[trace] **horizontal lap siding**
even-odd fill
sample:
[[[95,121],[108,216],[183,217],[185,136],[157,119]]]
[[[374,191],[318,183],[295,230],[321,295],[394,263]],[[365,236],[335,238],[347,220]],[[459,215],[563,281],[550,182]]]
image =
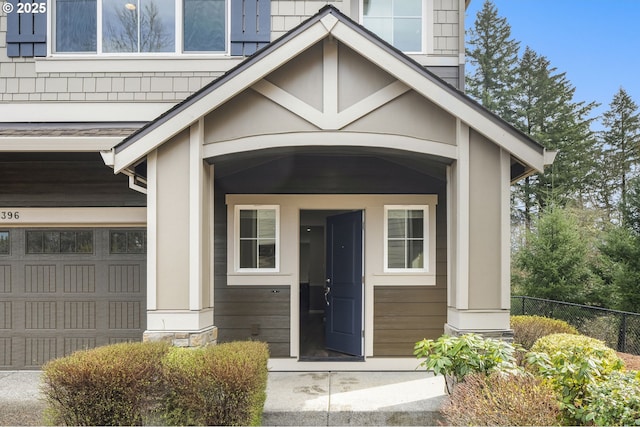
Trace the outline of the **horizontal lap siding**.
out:
[[[288,288],[282,287],[267,287],[245,288],[227,287],[216,289],[215,294],[216,303],[215,318],[215,323],[219,330],[218,338],[220,342],[226,342],[234,340],[255,340],[268,342],[272,357],[289,357],[290,327],[290,293]]]
[[[215,205],[215,262],[214,323],[218,329],[218,342],[227,342],[237,340],[255,340],[268,342],[271,357],[288,357],[290,353],[290,291],[288,287],[267,287],[259,286],[251,287],[227,286],[227,269],[226,208],[224,200],[225,193],[217,186],[214,191]]]
[[[127,175],[114,175],[113,170],[106,166],[98,153],[89,153],[85,154],[73,153],[24,154],[20,153],[1,153],[0,158],[0,206],[11,207],[68,207],[81,206],[85,207],[104,206],[116,207],[123,206],[146,206],[146,196],[129,188]]]
[[[438,204],[436,212],[436,286],[375,286],[374,291],[374,356],[411,356],[415,342],[424,338],[434,339],[443,334],[444,326],[447,320],[447,228],[446,194],[442,189],[438,193]]]
[[[374,288],[374,356],[411,356],[415,342],[424,338],[436,338],[443,334],[443,327],[446,322],[446,287],[414,286],[383,286]]]

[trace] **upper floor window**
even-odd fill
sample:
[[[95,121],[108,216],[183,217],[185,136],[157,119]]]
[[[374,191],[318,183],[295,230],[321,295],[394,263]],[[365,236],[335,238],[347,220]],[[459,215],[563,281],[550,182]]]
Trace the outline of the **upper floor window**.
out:
[[[423,0],[363,0],[363,25],[376,34],[384,40],[403,52],[422,52],[423,28]]]
[[[226,4],[225,0],[54,0],[54,19],[52,25],[55,43],[53,49],[54,53],[106,53],[111,54],[146,53],[209,52],[226,52],[227,19]]]

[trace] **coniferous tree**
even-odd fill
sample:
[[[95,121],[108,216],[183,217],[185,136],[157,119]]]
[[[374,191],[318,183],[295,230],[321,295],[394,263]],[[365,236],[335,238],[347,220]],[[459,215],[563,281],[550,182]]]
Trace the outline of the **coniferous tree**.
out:
[[[589,244],[587,236],[582,232],[577,220],[572,212],[560,207],[550,206],[535,221],[535,227],[529,233],[526,246],[520,249],[516,257],[516,266],[521,269],[520,284],[525,295],[535,297],[579,303],[586,303],[589,296],[597,286],[598,281],[592,272],[589,265]]]
[[[466,53],[471,71],[466,77],[466,92],[478,101],[485,107],[509,122],[513,120],[511,105],[514,93],[515,79],[515,70],[518,59],[519,42],[515,41],[511,36],[511,28],[506,19],[499,16],[497,8],[490,0],[486,0],[481,10],[477,13],[474,25],[468,32]]]
[[[622,87],[614,97],[608,110],[603,114],[602,123],[606,129],[600,133],[599,144],[601,152],[600,178],[597,193],[598,202],[609,214],[613,214],[614,219],[624,219],[622,210],[627,206],[628,183],[630,179],[637,175],[640,164],[640,113],[637,105]],[[616,209],[618,203],[621,209]]]
[[[595,138],[590,128],[593,119],[586,117],[597,104],[573,101],[575,89],[568,80],[565,73],[557,72],[556,68],[551,66],[550,61],[527,47],[519,62],[517,72],[518,82],[514,104],[515,126],[542,144],[546,149],[560,151],[553,165],[542,173],[527,178],[517,185],[517,194],[522,206],[525,223],[529,226],[533,214],[548,205],[551,199],[562,205],[566,204],[569,200],[576,200],[580,203],[586,199],[595,178]]]
[[[640,307],[640,176],[629,180],[628,193],[622,211],[624,221],[606,234],[601,250],[603,254],[607,256],[610,261],[608,270],[601,273],[603,279],[611,285],[611,305],[615,308],[627,311],[638,312]]]

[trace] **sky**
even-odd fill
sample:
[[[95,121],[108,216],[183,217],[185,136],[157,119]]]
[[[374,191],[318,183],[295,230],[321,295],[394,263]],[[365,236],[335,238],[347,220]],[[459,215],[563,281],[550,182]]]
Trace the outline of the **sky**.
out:
[[[512,38],[520,42],[521,53],[527,45],[540,55],[545,56],[559,72],[566,72],[566,77],[575,88],[574,101],[596,102],[602,104],[593,111],[596,116],[608,110],[613,97],[622,86],[636,103],[640,106],[640,0],[492,0],[498,11],[498,15],[507,19],[512,31]],[[478,12],[483,6],[484,0],[472,0],[466,12],[466,28],[472,27]]]

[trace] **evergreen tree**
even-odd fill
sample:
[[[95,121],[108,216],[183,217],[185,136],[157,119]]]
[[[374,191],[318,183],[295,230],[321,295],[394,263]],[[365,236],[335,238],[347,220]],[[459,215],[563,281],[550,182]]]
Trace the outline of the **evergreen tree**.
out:
[[[517,73],[518,82],[514,104],[514,125],[549,149],[559,151],[553,166],[541,174],[527,178],[517,185],[517,196],[521,201],[525,223],[530,224],[533,213],[549,204],[551,199],[563,205],[572,200],[582,201],[587,198],[594,181],[596,140],[590,128],[592,120],[586,117],[597,104],[573,101],[575,89],[568,80],[565,73],[559,73],[546,57],[539,55],[527,46],[518,64]]]
[[[619,203],[621,207],[619,214],[625,208],[628,191],[628,183],[631,178],[637,175],[640,162],[640,115],[638,107],[624,89],[620,88],[612,100],[609,110],[603,114],[602,123],[606,128],[600,135],[599,145],[601,152],[600,178],[597,195],[600,206],[610,213],[618,213],[615,207]],[[613,215],[618,219],[619,215]]]
[[[506,19],[499,16],[496,6],[489,0],[485,0],[482,8],[477,14],[473,27],[468,30],[467,47],[466,52],[471,71],[466,77],[466,92],[478,101],[485,107],[511,123],[512,117],[511,102],[514,96],[515,76],[515,70],[518,59],[519,42],[511,38],[511,28]]]
[[[570,211],[557,207],[550,206],[535,222],[536,226],[534,231],[529,232],[526,246],[520,249],[515,258],[515,265],[521,269],[520,285],[525,295],[535,297],[579,303],[585,303],[590,295],[597,286],[597,280],[589,268],[589,240],[581,232],[577,221]]]
[[[630,180],[625,204],[622,208],[624,221],[608,233],[601,248],[602,253],[607,256],[610,261],[608,270],[602,272],[603,278],[611,285],[613,292],[611,293],[612,305],[616,308],[627,311],[640,312],[640,176]]]

